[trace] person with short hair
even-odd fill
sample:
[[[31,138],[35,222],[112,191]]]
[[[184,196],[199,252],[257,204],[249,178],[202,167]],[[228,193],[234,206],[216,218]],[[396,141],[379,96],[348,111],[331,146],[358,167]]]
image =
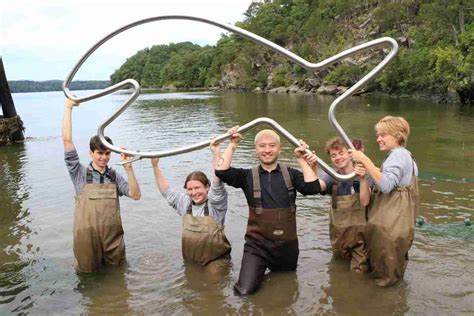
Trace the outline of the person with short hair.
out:
[[[371,270],[378,286],[389,286],[395,284],[403,278],[408,262],[408,253],[413,241],[416,216],[419,205],[419,194],[417,178],[418,174],[418,167],[411,154],[406,148],[408,137],[410,133],[410,127],[408,123],[403,117],[385,116],[375,125],[376,139],[381,151],[387,152],[387,156],[380,169],[361,151],[350,151],[350,157],[364,165],[367,171],[375,183],[368,214],[367,237],[368,251]]]
[[[182,224],[182,253],[185,260],[207,267],[206,271],[217,276],[223,274],[227,269],[230,263],[231,245],[224,233],[224,223],[228,205],[227,201],[228,197],[227,192],[223,184],[214,173],[214,169],[220,157],[220,144],[211,141],[210,146],[213,158],[212,181],[201,171],[194,171],[187,176],[184,185],[185,193],[181,189],[172,187],[159,167],[159,159],[155,157],[151,160],[158,189],[168,202],[170,206],[174,208],[178,214],[183,217]]]
[[[125,262],[125,245],[123,237],[124,234],[121,221],[119,201],[118,197],[124,195],[138,201],[141,196],[140,189],[130,162],[123,165],[127,176],[127,180],[108,165],[111,155],[111,151],[103,145],[98,136],[91,137],[89,145],[91,161],[87,166],[82,165],[72,139],[72,109],[79,104],[67,98],[65,102],[62,130],[62,136],[65,153],[65,162],[75,189],[75,207],[73,229],[73,247],[76,266],[79,272],[94,272],[105,266],[119,266]],[[129,156],[122,154],[120,159],[125,162],[129,160]],[[106,137],[107,142],[112,143],[111,139]]]
[[[320,180],[321,188],[324,194],[331,194],[331,206],[329,216],[329,232],[331,244],[334,256],[344,258],[350,260],[350,271],[356,273],[365,273],[368,269],[368,258],[365,239],[366,223],[366,208],[370,200],[370,193],[369,182],[366,176],[365,168],[360,164],[353,165],[349,155],[348,148],[341,138],[338,137],[328,140],[325,147],[325,151],[329,154],[331,161],[334,167],[339,174],[345,175],[355,172],[358,176],[357,180],[343,181],[339,182],[327,174],[323,175]],[[358,145],[363,146],[360,140]]]
[[[267,267],[271,272],[296,270],[299,252],[296,222],[296,207],[295,203],[297,191],[304,195],[312,195],[320,192],[320,187],[317,175],[316,154],[304,152],[309,146],[301,140],[300,145],[294,152],[302,172],[277,162],[281,152],[280,136],[272,130],[262,130],[255,137],[256,154],[260,162],[258,166],[250,169],[236,168],[231,167],[231,163],[234,152],[240,142],[241,138],[237,126],[229,130],[231,139],[216,168],[216,174],[224,183],[243,190],[249,209],[249,214],[242,261],[238,282],[233,286],[237,295],[245,295],[255,293],[263,281],[264,275]]]

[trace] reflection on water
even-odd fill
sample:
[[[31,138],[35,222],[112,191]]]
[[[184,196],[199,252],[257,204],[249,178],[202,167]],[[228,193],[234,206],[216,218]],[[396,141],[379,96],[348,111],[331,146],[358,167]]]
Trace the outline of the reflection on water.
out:
[[[28,224],[28,210],[23,207],[23,202],[29,197],[28,187],[25,183],[25,177],[23,165],[26,158],[24,144],[16,144],[6,147],[0,151],[0,234],[0,304],[5,304],[5,308],[11,312],[20,313],[30,307],[32,303],[31,298],[24,293],[28,286],[23,271],[29,267],[30,259],[22,260],[22,256],[25,251],[31,251],[31,245],[26,250],[22,245],[22,241],[28,240],[31,230]]]
[[[233,245],[231,264],[222,278],[214,279],[200,266],[184,264],[181,253],[181,220],[157,190],[149,160],[142,160],[133,165],[143,194],[139,202],[121,198],[121,204],[128,265],[126,269],[113,269],[90,275],[78,275],[73,268],[72,236],[73,188],[64,164],[60,129],[63,94],[57,93],[14,94],[15,102],[27,128],[25,145],[0,147],[0,314],[174,314],[185,315],[234,314],[327,314],[331,315],[386,314],[471,314],[474,310],[474,258],[473,227],[462,224],[464,217],[474,217],[474,107],[445,106],[418,100],[404,100],[375,97],[352,98],[338,108],[337,117],[350,136],[364,139],[367,154],[378,164],[385,158],[375,144],[373,125],[384,115],[403,115],[412,125],[408,148],[415,156],[420,169],[421,214],[427,223],[417,229],[404,281],[389,289],[379,289],[368,276],[351,275],[347,262],[333,260],[328,235],[328,196],[299,197],[297,219],[301,253],[297,272],[267,274],[261,291],[250,297],[236,297],[232,291],[240,269],[248,210],[241,190],[229,188],[229,208],[226,218],[226,235]],[[257,117],[266,116],[276,120],[296,137],[305,139],[321,158],[328,160],[323,150],[325,141],[336,134],[326,119],[332,97],[318,96],[236,93],[215,94],[196,92],[192,93],[144,94],[105,130],[118,145],[137,150],[164,150],[188,145],[208,139],[211,134],[221,134],[235,124],[244,124]],[[120,107],[127,95],[113,95],[83,105],[73,111],[74,140],[82,162],[88,163],[88,140],[103,120]],[[183,155],[161,159],[160,164],[173,185],[181,187],[187,174],[195,170],[210,172],[211,157],[208,148]],[[253,139],[259,128],[246,133],[234,159],[234,165],[247,167],[256,164]],[[284,141],[281,160],[295,167],[291,145]],[[113,155],[112,164],[118,161],[117,155]],[[114,168],[123,173],[121,165]]]

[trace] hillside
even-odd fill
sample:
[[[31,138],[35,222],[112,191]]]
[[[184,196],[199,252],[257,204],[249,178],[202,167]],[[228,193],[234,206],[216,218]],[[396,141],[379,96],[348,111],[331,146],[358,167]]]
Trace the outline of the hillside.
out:
[[[62,91],[62,85],[63,81],[61,80],[35,81],[25,80],[14,80],[8,82],[11,93],[28,92],[58,91]],[[110,81],[73,81],[70,86],[71,90],[86,90],[103,89],[110,86]]]
[[[435,0],[431,1],[407,0],[364,1],[346,0],[280,0],[266,1],[252,2],[245,14],[246,18],[236,25],[268,39],[290,50],[309,61],[317,62],[353,46],[384,36],[394,37],[400,45],[398,56],[380,76],[364,88],[364,92],[383,92],[395,95],[406,94],[421,94],[433,96],[439,101],[451,102],[474,103],[474,0],[464,1]],[[153,46],[140,51],[126,61],[111,77],[112,84],[128,78],[134,78],[144,87],[170,87],[174,88],[211,87],[226,89],[253,90],[282,92],[299,91],[319,93],[338,93],[353,84],[379,62],[384,55],[382,51],[374,51],[344,61],[327,70],[311,73],[266,49],[234,35],[227,36],[223,35],[216,45],[203,47],[189,43],[183,43]],[[323,89],[329,86],[336,89]]]

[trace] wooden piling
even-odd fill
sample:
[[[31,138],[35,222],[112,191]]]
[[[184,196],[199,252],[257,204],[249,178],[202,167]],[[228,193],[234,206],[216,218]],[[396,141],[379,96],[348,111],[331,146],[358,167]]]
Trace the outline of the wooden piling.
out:
[[[10,141],[12,142],[25,140],[24,139],[23,129],[24,130],[23,124],[20,118],[17,114],[14,104],[13,99],[11,95],[5,71],[3,64],[2,58],[0,55],[0,102],[2,106],[3,116],[0,121],[5,129],[3,132],[5,134],[0,136],[1,139],[4,136],[6,142]],[[0,144],[2,140],[0,139]]]

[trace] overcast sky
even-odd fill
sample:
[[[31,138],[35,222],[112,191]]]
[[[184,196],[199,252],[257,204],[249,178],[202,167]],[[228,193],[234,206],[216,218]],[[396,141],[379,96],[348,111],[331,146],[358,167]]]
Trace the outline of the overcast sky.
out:
[[[146,18],[164,15],[192,15],[231,24],[244,19],[243,14],[253,0],[210,0],[206,1],[178,0],[131,0],[127,1],[97,0],[93,1],[85,0],[2,0],[0,6],[0,51],[6,71],[8,80],[44,80],[57,79],[64,80],[72,68],[88,49],[104,36],[129,23]],[[207,24],[180,20],[154,22],[135,27],[115,37],[103,45],[89,58],[76,75],[74,80],[108,80],[110,75],[129,57],[139,50],[157,44],[164,44],[188,41],[202,45],[209,44],[214,45],[224,30]]]

